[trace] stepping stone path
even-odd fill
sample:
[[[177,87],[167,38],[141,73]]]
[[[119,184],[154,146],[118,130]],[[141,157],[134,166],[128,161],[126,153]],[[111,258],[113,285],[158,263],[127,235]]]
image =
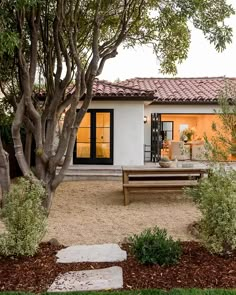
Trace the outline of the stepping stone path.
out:
[[[127,255],[126,251],[121,250],[121,248],[116,244],[104,244],[102,245],[81,245],[71,246],[67,248],[60,250],[57,254],[57,262],[60,263],[86,262],[113,262],[122,261],[127,259]]]
[[[86,291],[110,289],[116,289],[123,288],[123,281],[122,268],[117,266],[108,268],[95,270],[77,271],[68,272],[64,274],[59,275],[53,283],[48,290],[48,292],[57,292],[80,291]]]
[[[109,268],[90,270],[78,271],[74,271],[68,272],[64,274],[60,274],[55,280],[48,290],[48,292],[82,291],[116,289],[123,288],[123,276],[122,267],[114,266]],[[105,244],[101,245],[87,245],[71,246],[65,249],[60,250],[57,254],[57,263],[96,262],[109,262],[122,261],[127,259],[127,253],[120,248],[117,244]]]

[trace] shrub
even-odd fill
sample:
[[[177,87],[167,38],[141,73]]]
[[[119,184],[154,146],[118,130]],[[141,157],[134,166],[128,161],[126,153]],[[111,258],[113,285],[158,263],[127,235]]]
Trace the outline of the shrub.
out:
[[[202,218],[199,225],[201,239],[210,252],[220,254],[224,254],[231,253],[236,247],[236,171],[232,170],[226,171],[223,167],[219,167],[212,170],[209,174],[208,178],[203,179],[197,187],[187,189],[186,193],[192,196],[197,204],[202,214]]]
[[[140,234],[131,236],[129,239],[131,246],[132,251],[137,259],[143,264],[152,264],[169,265],[174,264],[178,262],[181,255],[181,247],[179,241],[174,241],[171,237],[167,237],[167,231],[164,229],[159,229],[157,226],[152,229],[150,228],[145,230]]]
[[[46,225],[46,215],[42,205],[42,198],[45,197],[45,191],[40,183],[32,183],[31,181],[24,178],[19,178],[17,183],[13,185],[12,190],[6,195],[6,199],[4,207],[2,210],[2,216],[7,232],[0,236],[0,254],[8,256],[11,255],[34,255],[42,238],[45,233]]]

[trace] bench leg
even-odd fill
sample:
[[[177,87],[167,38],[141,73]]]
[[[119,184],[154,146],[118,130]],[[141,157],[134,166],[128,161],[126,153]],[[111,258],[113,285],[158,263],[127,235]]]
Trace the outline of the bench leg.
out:
[[[124,187],[123,189],[124,195],[124,204],[125,206],[129,204],[129,203],[128,188]]]

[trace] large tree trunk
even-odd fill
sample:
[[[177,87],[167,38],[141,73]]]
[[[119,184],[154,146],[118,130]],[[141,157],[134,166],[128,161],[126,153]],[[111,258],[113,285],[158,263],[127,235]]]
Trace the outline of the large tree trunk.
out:
[[[0,183],[2,194],[1,206],[5,205],[4,204],[4,196],[9,190],[10,184],[10,180],[9,159],[8,154],[3,148],[2,142],[1,139],[1,135],[0,137]]]

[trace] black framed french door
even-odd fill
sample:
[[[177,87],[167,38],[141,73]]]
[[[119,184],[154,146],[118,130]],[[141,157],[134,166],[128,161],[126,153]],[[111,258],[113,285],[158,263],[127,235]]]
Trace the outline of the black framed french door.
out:
[[[161,114],[157,113],[151,113],[151,160],[152,162],[156,162],[160,160],[161,156],[161,152],[163,140],[163,134],[161,118]]]
[[[89,109],[83,119],[78,130],[74,149],[73,164],[113,164],[113,109]]]

